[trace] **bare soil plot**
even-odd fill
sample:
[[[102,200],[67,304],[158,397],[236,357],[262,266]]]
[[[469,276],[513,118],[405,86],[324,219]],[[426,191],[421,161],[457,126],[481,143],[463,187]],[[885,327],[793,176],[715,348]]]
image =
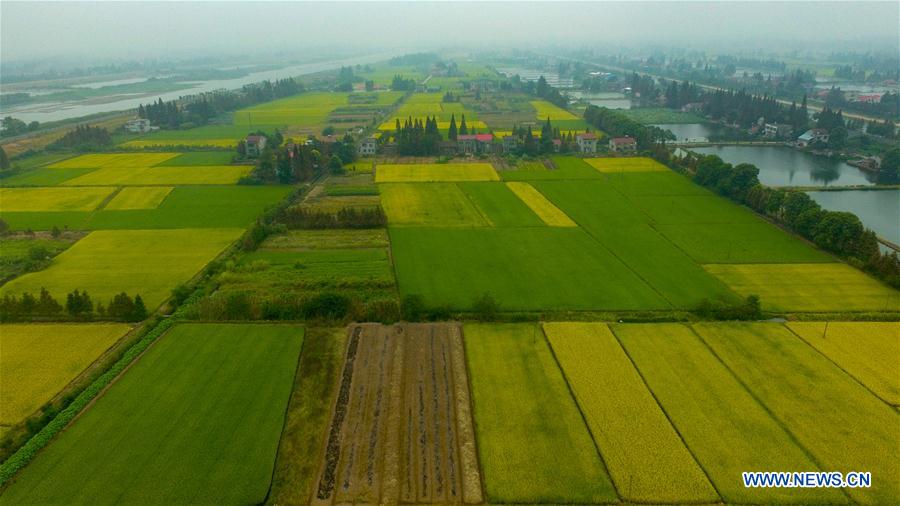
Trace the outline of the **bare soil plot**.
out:
[[[461,333],[458,326],[450,324],[402,324],[393,326],[359,325],[350,327],[345,364],[341,376],[318,483],[312,500],[312,504],[375,503],[481,503],[483,499],[480,473],[478,468]]]

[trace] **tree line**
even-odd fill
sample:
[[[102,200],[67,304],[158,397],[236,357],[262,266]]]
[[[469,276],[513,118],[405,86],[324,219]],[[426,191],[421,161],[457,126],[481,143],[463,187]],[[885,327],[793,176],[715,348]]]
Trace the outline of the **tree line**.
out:
[[[109,147],[113,144],[112,138],[106,129],[98,126],[96,127],[88,125],[78,125],[76,128],[68,132],[59,139],[48,146],[49,150],[58,149],[74,149],[80,151],[91,151],[98,150]]]
[[[313,137],[302,143],[290,143],[283,146],[280,134],[269,135],[258,133],[267,137],[267,144],[260,156],[251,178],[242,180],[240,184],[257,184],[267,182],[276,182],[287,184],[312,180],[329,172],[336,174],[341,173],[345,164],[355,161],[357,156],[356,144],[352,136],[348,133],[344,137],[333,142],[324,142]]]
[[[304,91],[303,85],[291,78],[244,85],[241,90],[233,91],[222,90],[198,94],[166,102],[161,99],[146,105],[140,104],[138,110],[139,117],[150,120],[152,124],[169,129],[184,128],[206,124],[213,118],[226,112],[294,95]]]
[[[584,112],[584,119],[592,126],[607,133],[613,137],[622,137],[626,136],[634,138],[639,149],[650,149],[655,145],[670,140],[675,140],[675,136],[668,131],[654,126],[644,125],[616,111],[603,107],[589,105]]]
[[[7,293],[0,301],[0,321],[17,321],[28,320],[35,317],[54,318],[65,314],[74,319],[90,319],[95,315],[103,318],[131,322],[143,321],[147,316],[148,311],[139,293],[133,298],[123,292],[114,296],[105,307],[99,301],[95,305],[87,291],[81,291],[77,289],[67,294],[65,304],[61,304],[51,295],[47,289],[42,287],[37,297],[25,291],[20,297]]]
[[[683,158],[670,160],[680,169],[690,175],[695,182],[737,202],[748,206],[814,243],[819,247],[843,258],[851,264],[879,278],[895,288],[900,288],[900,259],[895,252],[887,254],[881,252],[874,232],[866,228],[854,213],[824,210],[805,192],[768,187],[761,184],[758,179],[759,168],[751,164],[730,165],[714,154],[703,156],[691,153]]]

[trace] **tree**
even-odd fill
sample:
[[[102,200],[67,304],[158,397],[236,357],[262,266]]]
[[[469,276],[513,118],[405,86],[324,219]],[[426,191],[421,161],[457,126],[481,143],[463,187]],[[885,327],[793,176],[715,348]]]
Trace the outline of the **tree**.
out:
[[[10,161],[5,151],[1,145],[0,148],[0,170],[6,170],[10,168]]]
[[[49,316],[57,314],[62,311],[62,307],[50,294],[46,288],[42,287],[40,293],[36,309],[38,314]]]
[[[461,117],[461,121],[458,134],[461,135],[467,135],[468,133],[468,129],[466,123],[465,115],[463,114]]]
[[[343,164],[340,158],[336,155],[332,155],[329,161],[328,167],[330,172],[334,175],[338,175],[343,174],[344,170],[343,168]]]
[[[893,148],[885,153],[882,158],[880,169],[878,173],[878,182],[884,184],[893,184],[900,183],[900,148]]]
[[[457,140],[458,132],[455,118],[455,114],[452,114],[449,126],[448,133],[448,140]]]
[[[79,317],[89,315],[93,310],[93,304],[87,292],[87,291],[80,292],[76,288],[74,291],[68,294],[65,307],[67,312],[74,317]]]
[[[134,306],[132,312],[131,312],[129,321],[142,321],[147,317],[148,313],[144,302],[140,294],[137,294],[134,299]]]
[[[489,294],[486,293],[475,299],[472,309],[479,319],[483,321],[490,321],[494,319],[499,311],[499,305],[493,297]]]

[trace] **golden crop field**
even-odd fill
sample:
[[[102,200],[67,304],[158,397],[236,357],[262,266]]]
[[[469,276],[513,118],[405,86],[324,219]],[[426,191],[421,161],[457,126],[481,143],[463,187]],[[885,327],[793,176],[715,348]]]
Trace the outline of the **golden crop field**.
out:
[[[822,311],[900,311],[900,292],[879,282],[847,264],[839,263],[820,263],[816,264],[706,264],[703,268],[716,276],[737,293],[743,296],[755,294],[761,298],[763,308],[773,310],[807,312]]]
[[[2,374],[2,386],[0,390],[0,425],[11,426],[25,419],[50,400],[122,336],[131,329],[130,325],[109,323],[95,324],[31,324],[3,324],[0,328],[0,370]]]
[[[507,187],[521,199],[543,222],[549,226],[560,227],[577,227],[576,223],[530,184],[526,182],[506,182]]]
[[[900,358],[900,322],[787,322],[787,327],[801,338],[835,363],[885,401],[895,406],[900,406],[900,374],[898,374],[898,358]]]
[[[117,294],[123,291],[132,296],[140,294],[149,310],[155,309],[167,298],[174,287],[188,280],[241,235],[243,229],[175,229],[171,230],[109,230],[92,232],[55,258],[48,268],[13,279],[0,289],[3,295],[27,292],[37,295],[43,286],[59,301],[65,302],[66,295],[75,289],[86,290],[96,305],[99,301],[105,305]]]
[[[50,168],[91,168],[120,167],[139,168],[150,167],[175,157],[181,153],[170,152],[168,153],[130,153],[108,154],[94,154],[82,155],[55,163],[48,166]]]
[[[692,502],[718,502],[719,496],[649,391],[615,337],[605,323],[543,323],[544,331],[581,408],[617,489],[624,499],[637,502],[677,503]]]
[[[129,148],[137,148],[139,149],[151,147],[174,147],[178,146],[195,147],[209,147],[232,148],[237,145],[238,139],[219,138],[201,139],[173,139],[153,138],[151,139],[140,139],[128,141],[121,144],[122,147]]]
[[[404,182],[442,182],[465,181],[499,181],[499,176],[490,163],[459,163],[437,164],[421,163],[423,164],[380,164],[375,167],[375,183]]]
[[[381,200],[390,225],[435,226],[439,227],[458,226],[468,227],[477,226],[490,226],[483,216],[476,208],[465,194],[455,183],[404,184],[391,184],[381,185]]]
[[[589,164],[600,172],[605,173],[653,172],[660,172],[671,170],[651,158],[641,157],[624,157],[622,158],[586,158],[583,160]]]
[[[50,187],[44,188],[0,188],[0,211],[7,212],[71,211],[93,211],[113,192],[115,188],[103,187],[69,188]]]
[[[106,205],[104,209],[109,210],[152,209],[156,209],[174,188],[170,186],[154,186],[150,187],[130,187],[124,188]]]
[[[857,502],[871,504],[895,504],[900,496],[900,481],[886,478],[876,481],[875,476],[890,477],[900,476],[900,462],[897,458],[898,424],[900,420],[897,411],[883,402],[782,325],[773,323],[697,323],[692,326],[717,356],[793,435],[824,469],[844,472],[862,470],[872,472],[871,488],[857,488],[845,489],[850,497]]]
[[[845,496],[839,490],[820,488],[745,488],[740,480],[741,472],[751,469],[758,471],[779,471],[785,469],[826,470],[819,469],[785,429],[743,386],[688,326],[674,323],[620,324],[610,326],[663,409],[726,503],[759,504],[793,503],[798,504],[847,503]]]
[[[536,112],[536,119],[544,121],[549,117],[550,121],[557,120],[576,120],[580,119],[578,116],[549,102],[541,100],[531,101],[530,103],[534,108]]]
[[[240,178],[249,174],[253,167],[249,165],[224,165],[222,166],[187,166],[183,167],[173,166],[139,167],[128,168],[118,167],[105,167],[64,182],[63,184],[69,186],[114,185],[131,185],[135,186],[150,185],[192,185],[215,184],[224,185],[236,183]]]

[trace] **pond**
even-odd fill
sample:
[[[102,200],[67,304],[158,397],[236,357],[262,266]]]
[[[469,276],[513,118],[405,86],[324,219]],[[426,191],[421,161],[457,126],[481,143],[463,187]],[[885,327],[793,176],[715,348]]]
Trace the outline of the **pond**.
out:
[[[900,190],[865,190],[843,191],[819,191],[807,192],[811,197],[825,209],[835,211],[848,211],[857,215],[865,226],[875,231],[878,236],[896,244],[900,244]]]
[[[671,131],[676,136],[676,142],[708,142],[709,138],[715,131],[713,127],[707,124],[697,123],[690,123],[686,124],[660,124],[650,125]]]
[[[630,109],[632,105],[631,99],[622,93],[612,92],[585,92],[577,91],[569,93],[572,98],[585,101],[593,105],[600,107],[605,107],[609,109]]]
[[[762,184],[770,186],[830,186],[873,185],[876,176],[849,165],[847,163],[808,153],[784,146],[716,146],[706,147],[690,148],[693,152],[716,155],[731,164],[750,163],[759,167],[759,179]]]

